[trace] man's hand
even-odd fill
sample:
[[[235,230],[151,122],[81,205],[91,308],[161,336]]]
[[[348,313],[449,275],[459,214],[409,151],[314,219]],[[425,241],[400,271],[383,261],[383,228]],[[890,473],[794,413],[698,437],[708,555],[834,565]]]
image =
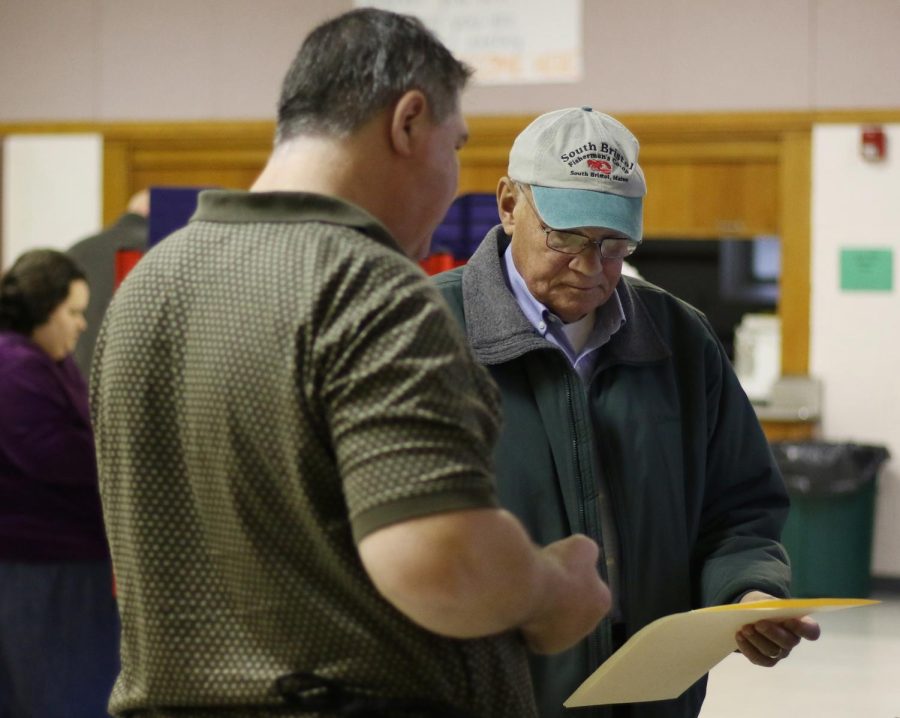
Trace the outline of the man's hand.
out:
[[[821,632],[819,624],[808,616],[799,618],[772,620],[763,620],[743,626],[736,634],[738,649],[754,664],[766,667],[772,667],[789,655],[791,651],[802,639],[817,640]],[[751,591],[741,599],[741,603],[774,599],[774,597],[759,591]]]
[[[599,551],[597,544],[585,535],[576,534],[549,544],[540,551],[548,572],[548,577],[542,597],[534,613],[523,623],[521,630],[528,646],[534,652],[542,654],[557,653],[570,647],[589,633],[610,609],[611,599],[609,589],[600,578],[596,567]]]

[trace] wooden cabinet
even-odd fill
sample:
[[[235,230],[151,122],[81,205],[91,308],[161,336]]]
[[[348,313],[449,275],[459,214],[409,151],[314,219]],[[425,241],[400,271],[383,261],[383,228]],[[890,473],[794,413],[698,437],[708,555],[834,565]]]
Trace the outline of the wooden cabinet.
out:
[[[743,161],[719,159],[701,160],[695,157],[670,158],[658,156],[651,145],[642,163],[649,190],[645,202],[645,236],[650,239],[657,237],[697,238],[747,237],[778,234],[778,166],[776,157]]]

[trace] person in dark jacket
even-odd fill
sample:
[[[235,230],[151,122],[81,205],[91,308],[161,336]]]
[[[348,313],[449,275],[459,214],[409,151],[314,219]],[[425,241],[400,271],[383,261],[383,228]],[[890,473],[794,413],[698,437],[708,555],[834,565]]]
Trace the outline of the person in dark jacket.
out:
[[[502,392],[504,426],[495,456],[501,503],[514,512],[540,544],[579,532],[601,543],[601,568],[614,596],[611,613],[590,636],[564,653],[533,658],[531,667],[542,718],[569,716],[562,702],[629,637],[652,621],[668,614],[719,604],[788,596],[790,569],[779,539],[788,508],[787,494],[755,414],[707,320],[699,311],[643,280],[621,277],[623,262],[642,241],[642,204],[646,189],[635,137],[614,118],[585,107],[555,111],[539,117],[518,136],[511,150],[508,174],[499,181],[497,199],[501,224],[489,232],[467,265],[435,278],[467,336],[478,360],[489,369]],[[773,667],[802,639],[818,638],[819,625],[807,618],[780,623],[758,622],[736,634],[736,646],[754,664]],[[582,709],[575,714],[587,717],[692,718],[698,715],[705,691],[705,677],[676,700]]]
[[[66,252],[84,271],[91,290],[85,317],[87,325],[74,351],[74,360],[86,379],[90,377],[91,362],[100,326],[115,289],[117,253],[121,250],[146,252],[148,242],[149,190],[143,189],[132,196],[128,204],[127,211],[112,224],[96,234],[82,239],[69,248]]]
[[[101,514],[94,447],[85,382],[71,356],[85,325],[84,313],[90,292],[83,272],[66,254],[53,250],[34,250],[24,253],[0,279],[0,716],[95,718],[106,713],[106,706],[118,668],[118,617],[114,598],[109,554]]]

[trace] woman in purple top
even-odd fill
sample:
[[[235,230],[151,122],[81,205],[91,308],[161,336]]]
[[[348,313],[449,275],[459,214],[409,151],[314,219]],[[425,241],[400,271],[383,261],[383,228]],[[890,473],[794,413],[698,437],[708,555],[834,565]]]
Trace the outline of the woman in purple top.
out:
[[[65,254],[52,250],[35,250],[24,253],[0,279],[0,716],[71,717],[106,715],[106,705],[118,668],[118,619],[113,595],[109,555],[102,520],[86,384],[71,356],[85,323],[84,312],[90,295],[84,273]]]

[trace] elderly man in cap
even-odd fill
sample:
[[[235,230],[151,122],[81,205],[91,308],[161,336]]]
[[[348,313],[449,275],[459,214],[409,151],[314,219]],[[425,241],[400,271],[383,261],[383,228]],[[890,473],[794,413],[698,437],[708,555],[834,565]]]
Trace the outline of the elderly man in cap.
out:
[[[508,175],[498,181],[497,200],[501,224],[490,231],[467,265],[436,278],[477,357],[501,388],[505,424],[495,455],[501,502],[518,516],[540,544],[575,533],[585,533],[602,545],[600,569],[613,594],[613,610],[594,632],[569,651],[533,660],[532,669],[542,718],[567,714],[562,701],[631,635],[658,617],[705,606],[789,595],[790,568],[779,537],[789,507],[785,489],[755,414],[708,322],[700,312],[657,287],[622,275],[623,260],[640,247],[645,180],[638,162],[639,143],[628,129],[611,117],[583,106],[541,115],[517,137],[510,154]],[[807,618],[778,623],[762,622],[740,629],[735,643],[753,664],[775,666],[802,638],[817,639],[819,625]],[[577,715],[643,718],[697,717],[706,691],[704,678],[675,700],[587,709]]]

